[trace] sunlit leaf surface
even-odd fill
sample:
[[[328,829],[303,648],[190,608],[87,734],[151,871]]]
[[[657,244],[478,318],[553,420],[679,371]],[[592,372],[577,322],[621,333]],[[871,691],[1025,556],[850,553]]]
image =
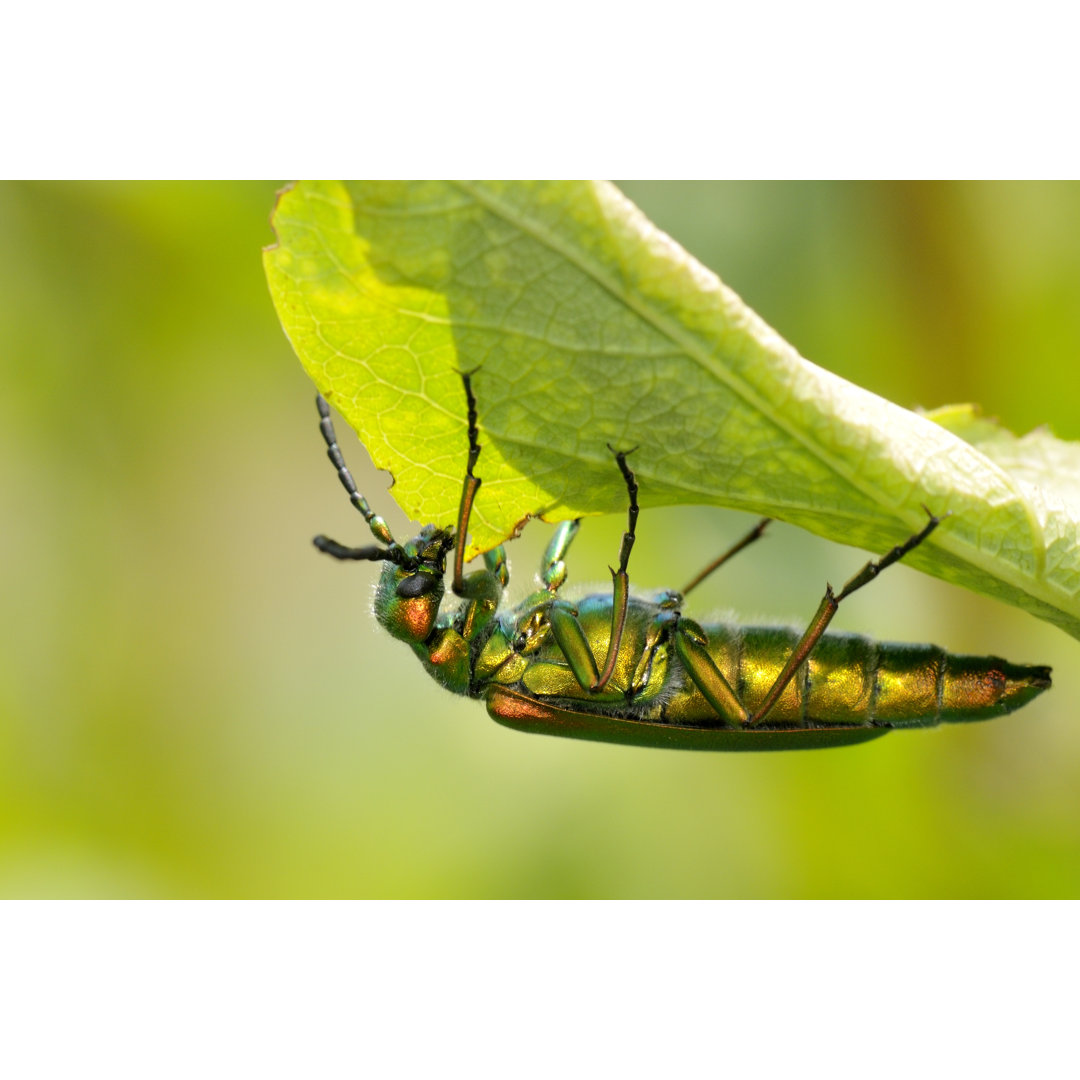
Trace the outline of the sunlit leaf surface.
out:
[[[929,510],[953,515],[907,562],[926,572],[1013,603],[1080,637],[1080,558],[1075,447],[1042,433],[1022,440],[982,432],[973,418],[950,423],[904,410],[806,361],[716,277],[652,224],[611,185],[590,183],[320,183],[300,183],[282,195],[273,219],[279,242],[265,253],[269,284],[284,327],[310,377],[358,433],[377,465],[393,473],[395,499],[415,521],[454,522],[466,457],[465,397],[458,371],[474,370],[483,449],[477,471],[483,480],[471,526],[472,551],[493,547],[533,515],[550,520],[623,510],[625,493],[607,445],[632,448],[644,506],[710,502],[780,518],[838,541],[881,552],[922,527]]]

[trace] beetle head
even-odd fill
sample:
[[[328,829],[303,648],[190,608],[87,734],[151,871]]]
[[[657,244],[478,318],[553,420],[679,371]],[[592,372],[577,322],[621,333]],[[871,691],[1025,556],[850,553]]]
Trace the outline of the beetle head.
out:
[[[447,552],[454,546],[453,532],[428,525],[414,538],[402,546],[403,556],[400,561],[386,561],[376,590],[375,614],[378,621],[396,638],[412,643],[423,643],[433,630],[443,596]]]

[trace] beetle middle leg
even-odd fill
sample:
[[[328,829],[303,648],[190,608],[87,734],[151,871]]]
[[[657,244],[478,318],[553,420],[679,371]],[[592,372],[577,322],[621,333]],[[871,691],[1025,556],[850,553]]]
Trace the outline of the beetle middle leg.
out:
[[[613,580],[612,618],[604,669],[599,671],[592,649],[572,607],[562,601],[553,601],[548,611],[548,619],[551,630],[581,686],[592,692],[601,692],[612,678],[618,658],[628,609],[629,595],[628,561],[636,538],[636,525],[639,514],[638,487],[635,476],[626,459],[632,451],[617,451],[608,444],[625,481],[629,500],[627,529],[622,537],[618,570],[610,568]],[[550,591],[555,592],[565,579],[565,565],[561,559],[577,531],[577,521],[562,524],[546,551],[542,571],[543,578]]]
[[[880,559],[870,561],[835,594],[829,584],[815,615],[757,710],[746,722],[747,726],[753,726],[767,717],[793,678],[800,664],[805,661],[833,618],[841,601],[876,578],[884,569],[896,562],[926,540],[943,519],[932,514],[924,507],[929,517],[927,525],[903,543],[896,546]]]
[[[732,724],[745,724],[751,716],[708,652],[708,642],[704,630],[695,622],[682,616],[678,609],[684,597],[735,555],[760,538],[771,519],[763,518],[741,539],[707,566],[680,591],[664,594],[656,621],[647,633],[645,647],[633,680],[632,691],[636,692],[644,688],[647,681],[652,658],[662,641],[671,640],[686,674],[721,719]]]
[[[680,591],[661,594],[657,618],[647,632],[645,646],[632,683],[632,692],[638,692],[646,686],[653,657],[663,641],[671,641],[688,677],[721,719],[732,724],[745,724],[750,715],[708,651],[708,641],[704,630],[695,622],[682,616],[679,608],[685,596],[704,581],[708,576],[742,550],[760,538],[771,519],[763,518],[741,539],[707,566]]]
[[[613,601],[611,629],[605,666],[594,689],[598,691],[603,689],[609,681],[614,671],[624,629],[629,597],[628,560],[635,541],[639,508],[637,500],[638,487],[634,473],[627,464],[626,458],[633,450],[625,452],[617,451],[609,443],[607,448],[615,454],[617,464],[626,483],[629,500],[628,511],[628,526],[621,541],[619,569],[610,568],[613,580]]]

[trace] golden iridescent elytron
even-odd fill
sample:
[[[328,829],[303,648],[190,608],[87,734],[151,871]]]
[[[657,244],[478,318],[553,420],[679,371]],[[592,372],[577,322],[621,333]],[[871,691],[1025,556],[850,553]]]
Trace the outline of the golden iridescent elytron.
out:
[[[683,600],[705,577],[761,535],[767,519],[679,591],[664,591],[648,599],[630,595],[627,569],[638,517],[637,484],[623,452],[612,451],[629,493],[629,517],[611,593],[570,601],[558,595],[567,575],[564,559],[580,524],[575,520],[558,526],[541,562],[540,589],[512,611],[498,610],[509,577],[503,547],[484,554],[484,568],[465,575],[463,557],[470,511],[482,480],[473,474],[479,455],[476,403],[468,375],[463,375],[468,411],[469,454],[456,531],[427,525],[418,536],[401,546],[358,491],[337,443],[326,400],[317,397],[321,431],[339,478],[379,544],[351,549],[319,535],[314,545],[336,559],[385,561],[375,597],[375,617],[393,636],[408,643],[437,682],[456,693],[485,699],[492,718],[520,730],[625,744],[705,750],[772,750],[829,747],[863,742],[895,729],[990,718],[1017,710],[1051,685],[1049,667],[1015,665],[994,657],[954,656],[935,646],[879,643],[858,635],[824,633],[840,602],[925,540],[942,520],[932,515],[923,530],[861,570],[835,595],[830,586],[804,634],[780,627],[702,626],[682,614]],[[447,554],[456,549],[452,590],[462,601],[456,610],[441,612]]]

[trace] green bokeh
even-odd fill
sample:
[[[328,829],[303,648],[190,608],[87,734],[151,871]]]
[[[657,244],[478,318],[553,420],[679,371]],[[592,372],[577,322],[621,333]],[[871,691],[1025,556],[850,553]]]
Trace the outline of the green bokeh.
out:
[[[837,627],[1054,665],[1055,688],[1021,713],[985,724],[893,735],[863,747],[798,755],[691,755],[523,736],[492,724],[480,704],[447,696],[369,618],[373,568],[335,564],[309,547],[314,532],[367,542],[320,449],[310,385],[281,335],[261,271],[274,184],[0,185],[0,735],[0,894],[43,896],[1080,896],[1080,679],[1076,641],[1022,613],[899,567],[844,604]],[[626,192],[812,360],[905,406],[974,400],[1019,432],[1045,421],[1063,438],[1080,439],[1080,185],[625,184]],[[828,579],[838,584],[859,566],[859,554],[782,526],[696,596],[696,615],[728,608],[769,621],[807,619]],[[631,571],[641,587],[678,585],[747,527],[744,517],[711,509],[644,512]],[[572,581],[604,581],[624,523],[614,518],[588,522],[572,553]],[[342,434],[361,487],[400,534],[410,531],[354,439]],[[549,530],[533,523],[511,552],[515,597],[525,593]]]

